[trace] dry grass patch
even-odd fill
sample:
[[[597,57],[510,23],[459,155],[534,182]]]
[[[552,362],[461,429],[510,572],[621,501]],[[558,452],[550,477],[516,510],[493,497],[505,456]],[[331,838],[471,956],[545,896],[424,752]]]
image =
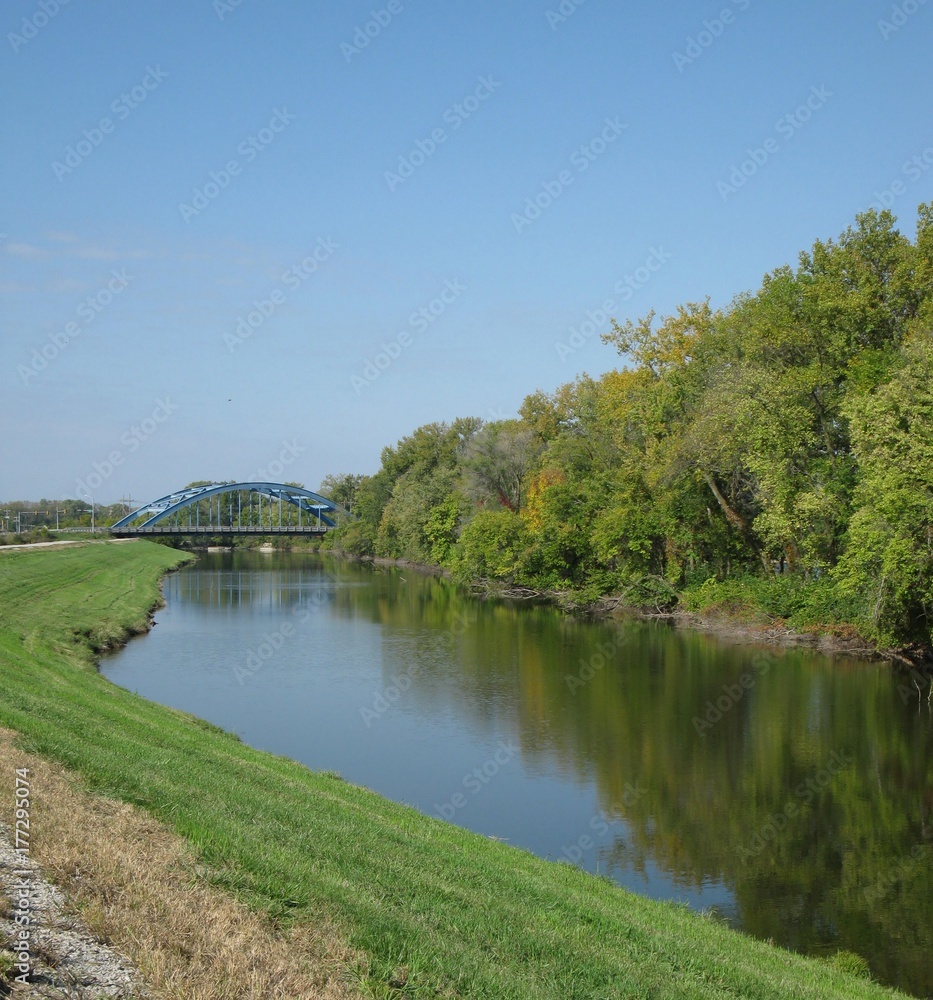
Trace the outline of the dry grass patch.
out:
[[[0,820],[12,827],[13,768],[29,767],[31,788],[32,858],[43,866],[45,877],[62,888],[94,935],[131,959],[141,971],[152,997],[179,1000],[336,1000],[360,996],[351,985],[358,959],[330,926],[299,926],[281,934],[266,920],[200,880],[196,862],[184,841],[142,810],[84,792],[75,778],[59,766],[17,750],[13,731],[0,728],[0,774],[10,777],[0,785]]]

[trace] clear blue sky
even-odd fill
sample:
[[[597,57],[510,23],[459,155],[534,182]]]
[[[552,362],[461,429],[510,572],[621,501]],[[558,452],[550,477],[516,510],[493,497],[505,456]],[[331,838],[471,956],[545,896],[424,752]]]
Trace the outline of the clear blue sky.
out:
[[[165,0],[147,4],[97,0],[7,0],[0,15],[3,143],[0,260],[3,448],[0,499],[76,496],[79,481],[96,485],[95,500],[150,499],[195,479],[245,479],[269,469],[290,448],[281,477],[315,487],[327,472],[375,472],[381,449],[428,421],[514,415],[525,394],[613,368],[618,358],[592,331],[573,352],[557,349],[593,312],[600,333],[605,300],[619,321],[705,297],[722,306],[817,240],[836,236],[884,191],[911,236],[917,203],[933,199],[933,120],[930,111],[933,4],[906,0],[893,21],[890,0],[765,3],[760,0],[629,4],[600,0],[298,2],[291,0]],[[398,356],[383,371],[365,367],[385,346]],[[745,160],[744,186],[724,188]],[[546,205],[532,221],[529,198]]]

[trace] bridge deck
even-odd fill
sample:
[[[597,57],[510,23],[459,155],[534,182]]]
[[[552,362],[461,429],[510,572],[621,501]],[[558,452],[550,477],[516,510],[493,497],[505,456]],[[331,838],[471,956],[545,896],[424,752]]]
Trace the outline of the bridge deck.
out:
[[[289,526],[229,526],[170,526],[157,525],[143,528],[101,528],[108,531],[115,537],[132,537],[158,535],[206,535],[210,536],[231,535],[278,535],[282,534],[295,535],[323,535],[330,529],[326,526],[317,525]]]

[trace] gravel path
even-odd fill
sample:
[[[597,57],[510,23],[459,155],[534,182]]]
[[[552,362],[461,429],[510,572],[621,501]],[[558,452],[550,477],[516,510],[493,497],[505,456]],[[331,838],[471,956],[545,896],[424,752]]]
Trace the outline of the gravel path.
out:
[[[147,995],[141,984],[139,974],[129,961],[93,937],[77,918],[68,914],[66,901],[60,891],[42,878],[40,865],[15,853],[10,829],[0,824],[0,951],[9,948],[14,938],[18,940],[21,927],[13,918],[29,914],[30,930],[29,984],[16,983],[15,978],[19,970],[15,968],[0,980],[0,996],[23,997],[38,997],[66,1000],[140,1000]]]

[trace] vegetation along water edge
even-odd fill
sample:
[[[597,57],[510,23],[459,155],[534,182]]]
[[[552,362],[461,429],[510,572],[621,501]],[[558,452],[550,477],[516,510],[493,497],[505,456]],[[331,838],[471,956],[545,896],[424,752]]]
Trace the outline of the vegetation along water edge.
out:
[[[682,304],[673,315],[618,323],[603,312],[553,346],[568,361],[582,361],[601,324],[622,365],[597,378],[583,374],[551,393],[535,392],[524,400],[515,418],[426,424],[384,451],[376,474],[329,476],[320,489],[356,514],[323,543],[365,557],[399,558],[442,566],[462,581],[514,593],[548,592],[575,606],[627,607],[777,639],[812,636],[829,648],[878,653],[911,665],[930,660],[933,641],[933,204],[920,205],[913,240],[900,231],[890,211],[862,213],[836,240],[817,241],[796,263],[767,273],[760,287],[715,310],[707,300]]]

